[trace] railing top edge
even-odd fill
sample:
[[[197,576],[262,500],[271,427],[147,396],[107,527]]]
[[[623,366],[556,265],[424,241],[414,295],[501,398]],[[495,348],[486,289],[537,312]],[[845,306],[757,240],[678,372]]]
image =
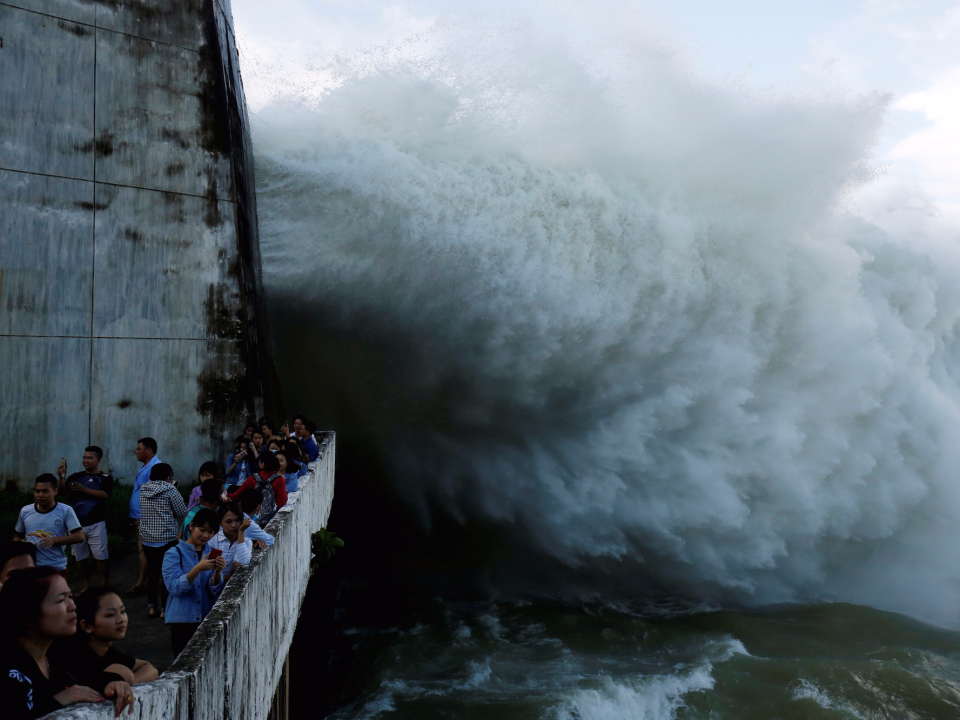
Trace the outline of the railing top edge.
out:
[[[198,720],[193,705],[196,701],[190,688],[216,644],[222,642],[224,633],[239,608],[245,592],[255,578],[258,569],[271,551],[280,551],[285,532],[303,497],[303,490],[291,494],[289,502],[265,528],[277,538],[274,545],[262,550],[255,550],[250,563],[237,569],[211,611],[200,625],[185,649],[169,668],[155,681],[136,685],[140,710],[133,715],[137,718],[161,717],[170,720],[180,715],[145,713],[144,702],[150,705],[153,700],[166,702],[157,695],[169,696],[168,701],[173,701],[190,692],[190,720]],[[80,720],[84,718],[104,718],[113,716],[112,703],[86,703],[67,707],[44,717],[54,720]],[[315,434],[321,452],[317,460],[309,464],[310,473],[302,479],[302,488],[308,489],[312,484],[324,481],[328,475],[317,471],[331,459],[327,451],[336,439],[334,431],[320,431]]]

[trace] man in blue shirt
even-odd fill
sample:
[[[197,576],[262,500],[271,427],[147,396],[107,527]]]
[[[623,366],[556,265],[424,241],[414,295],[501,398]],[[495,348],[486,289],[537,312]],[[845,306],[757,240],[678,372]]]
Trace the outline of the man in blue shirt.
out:
[[[84,471],[75,473],[66,478],[66,465],[57,470],[60,477],[59,493],[69,489],[71,505],[83,529],[85,540],[73,546],[72,553],[77,561],[81,582],[81,592],[86,592],[90,585],[89,557],[92,553],[105,587],[109,585],[109,565],[108,538],[106,524],[106,501],[112,496],[113,478],[98,469],[104,452],[97,446],[90,446],[85,449],[81,460]]]
[[[140,571],[137,583],[125,593],[130,597],[146,594],[147,576],[147,561],[139,530],[141,516],[140,499],[140,492],[143,485],[149,482],[150,472],[153,466],[161,462],[157,456],[158,445],[155,439],[149,437],[145,437],[138,440],[135,453],[137,460],[143,464],[136,477],[129,505],[129,515],[137,530],[138,546],[140,561]]]
[[[307,453],[310,462],[316,461],[319,455],[319,448],[317,443],[313,436],[317,429],[316,423],[308,420],[303,423],[299,430],[298,434],[302,441],[302,445],[303,451]]]

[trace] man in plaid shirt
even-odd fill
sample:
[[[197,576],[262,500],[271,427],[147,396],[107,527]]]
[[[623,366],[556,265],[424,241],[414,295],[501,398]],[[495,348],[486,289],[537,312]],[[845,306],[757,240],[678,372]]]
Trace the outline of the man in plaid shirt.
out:
[[[158,463],[151,468],[149,481],[142,486],[140,494],[140,504],[141,514],[139,530],[147,560],[147,589],[148,611],[150,619],[163,617],[163,608],[157,608],[158,592],[165,607],[167,592],[161,581],[163,557],[167,550],[177,544],[180,525],[188,510],[183,499],[173,482],[173,468],[167,463]]]

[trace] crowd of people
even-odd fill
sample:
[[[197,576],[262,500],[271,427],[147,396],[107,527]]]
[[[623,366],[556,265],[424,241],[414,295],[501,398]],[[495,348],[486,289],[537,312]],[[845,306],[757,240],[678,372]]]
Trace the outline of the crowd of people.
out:
[[[263,529],[286,502],[319,454],[315,424],[300,415],[279,428],[267,418],[247,425],[223,463],[204,461],[186,501],[180,491],[172,466],[160,460],[158,442],[149,436],[138,440],[135,452],[140,465],[129,502],[129,518],[136,530],[140,568],[138,581],[123,593],[111,589],[106,507],[115,487],[111,475],[100,469],[104,451],[95,445],[85,448],[81,460],[83,470],[68,476],[63,460],[56,473],[43,473],[35,479],[33,503],[22,508],[15,524],[13,540],[0,547],[0,616],[17,621],[4,623],[0,635],[0,680],[8,719],[32,719],[77,702],[113,702],[117,716],[135,703],[134,685],[157,678],[157,670],[149,662],[122,653],[112,645],[126,636],[129,622],[123,598],[147,595],[147,619],[165,619],[174,656],[179,655],[234,573],[250,561],[254,548],[266,549],[275,539]],[[80,589],[74,593],[69,586],[67,545],[75,559]],[[94,573],[101,577],[102,585],[90,586]],[[69,504],[57,500],[69,493]]]

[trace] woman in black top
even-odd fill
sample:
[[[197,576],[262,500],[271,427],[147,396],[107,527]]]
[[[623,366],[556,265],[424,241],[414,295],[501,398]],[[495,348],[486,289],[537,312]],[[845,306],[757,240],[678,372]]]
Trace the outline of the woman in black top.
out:
[[[67,582],[53,568],[41,567],[22,570],[12,574],[0,591],[0,663],[0,697],[3,701],[4,720],[30,720],[78,702],[102,702],[104,697],[114,699],[117,716],[127,706],[132,714],[134,697],[131,686],[116,675],[105,673],[96,675],[94,687],[79,685],[69,671],[58,662],[48,659],[47,650],[56,639],[70,636],[76,632],[76,613]]]
[[[72,674],[80,685],[92,685],[100,674],[105,672],[117,674],[131,684],[151,681],[157,678],[158,672],[148,661],[131,657],[113,647],[113,643],[124,639],[128,626],[128,619],[123,602],[118,594],[110,588],[100,587],[88,590],[77,602],[77,631],[74,636],[57,640],[50,650],[50,657],[56,660]]]

